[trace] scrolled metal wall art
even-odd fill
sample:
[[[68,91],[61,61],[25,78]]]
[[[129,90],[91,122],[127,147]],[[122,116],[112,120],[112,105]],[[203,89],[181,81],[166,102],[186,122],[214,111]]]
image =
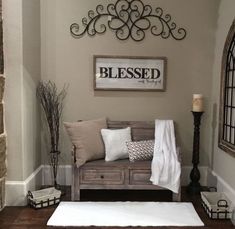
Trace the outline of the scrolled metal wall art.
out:
[[[70,27],[70,31],[72,35],[76,38],[81,38],[86,32],[89,36],[93,36],[97,34],[101,34],[105,33],[108,28],[115,31],[116,37],[120,40],[126,40],[131,37],[135,41],[141,41],[145,38],[145,34],[147,30],[151,31],[152,35],[161,37],[165,39],[171,37],[177,40],[183,40],[186,36],[186,30],[183,28],[177,28],[176,22],[173,22],[170,14],[163,14],[163,8],[158,7],[153,11],[152,6],[146,5],[140,0],[117,0],[114,4],[112,3],[107,5],[106,10],[103,5],[97,5],[95,10],[88,10],[88,18],[84,17],[82,20],[83,30],[81,31],[79,24],[73,23]],[[107,21],[104,19],[107,18]]]

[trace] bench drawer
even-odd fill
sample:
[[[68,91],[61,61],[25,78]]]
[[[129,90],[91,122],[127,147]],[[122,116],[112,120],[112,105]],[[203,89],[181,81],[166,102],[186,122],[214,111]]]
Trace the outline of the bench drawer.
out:
[[[141,169],[132,169],[134,170],[130,170],[130,185],[150,185],[153,183],[150,180],[151,174],[151,170],[147,169],[149,170]]]
[[[83,184],[107,184],[111,185],[116,184],[124,184],[124,172],[123,170],[115,169],[93,169],[89,169],[85,168],[87,169],[81,169],[80,172],[80,183]]]

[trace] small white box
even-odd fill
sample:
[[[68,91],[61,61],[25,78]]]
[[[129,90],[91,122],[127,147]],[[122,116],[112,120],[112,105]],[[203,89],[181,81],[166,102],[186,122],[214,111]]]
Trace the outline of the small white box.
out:
[[[28,202],[29,204],[35,208],[41,208],[49,206],[56,204],[60,202],[61,192],[61,191],[56,189],[53,187],[51,188],[47,188],[39,190],[33,191],[28,191],[28,196],[27,194]]]
[[[212,220],[213,219],[231,219],[232,213],[232,203],[228,198],[223,192],[201,192],[201,194],[202,204],[206,212]]]

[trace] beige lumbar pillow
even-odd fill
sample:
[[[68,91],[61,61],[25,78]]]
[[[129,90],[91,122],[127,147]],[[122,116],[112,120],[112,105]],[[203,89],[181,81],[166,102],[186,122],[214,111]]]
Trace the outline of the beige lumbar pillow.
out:
[[[64,125],[66,129],[72,143],[76,148],[76,157],[77,161],[76,162],[79,166],[85,163],[85,162],[104,158],[105,154],[104,144],[102,138],[101,133],[101,129],[106,128],[107,128],[107,123],[105,118],[94,120],[75,122],[71,123],[69,122],[64,122]]]

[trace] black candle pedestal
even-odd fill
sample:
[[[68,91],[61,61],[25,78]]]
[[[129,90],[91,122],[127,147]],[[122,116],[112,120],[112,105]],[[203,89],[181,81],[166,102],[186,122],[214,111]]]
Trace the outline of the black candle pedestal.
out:
[[[202,189],[199,181],[200,179],[200,172],[198,168],[199,160],[199,155],[200,137],[200,127],[201,117],[204,112],[196,112],[192,111],[192,112],[194,119],[194,132],[193,147],[193,151],[192,162],[193,166],[190,176],[191,181],[187,188],[188,193],[193,194],[199,194],[201,190]]]

